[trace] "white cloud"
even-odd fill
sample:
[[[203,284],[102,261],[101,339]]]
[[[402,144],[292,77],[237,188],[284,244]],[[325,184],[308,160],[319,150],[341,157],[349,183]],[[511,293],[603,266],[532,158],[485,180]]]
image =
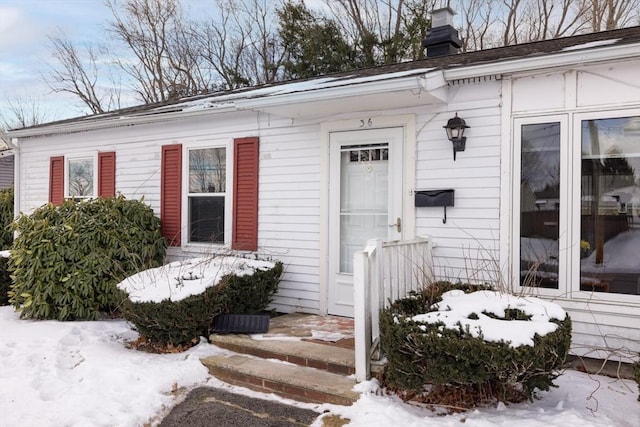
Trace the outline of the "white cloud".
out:
[[[21,8],[9,6],[0,6],[0,56],[10,56],[14,53],[20,51],[27,46],[42,37],[42,27],[31,21]]]

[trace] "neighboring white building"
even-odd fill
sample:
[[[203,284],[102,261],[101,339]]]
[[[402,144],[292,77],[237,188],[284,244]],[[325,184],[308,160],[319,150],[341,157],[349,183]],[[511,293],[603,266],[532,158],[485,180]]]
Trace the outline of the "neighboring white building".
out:
[[[8,189],[13,185],[14,177],[14,163],[13,152],[6,140],[8,140],[3,130],[0,130],[0,190]]]
[[[161,218],[171,258],[213,253],[230,247],[253,251],[283,261],[287,267],[273,306],[280,311],[352,316],[352,256],[370,237],[398,240],[430,235],[433,245],[435,277],[455,281],[501,280],[518,291],[531,291],[559,302],[572,316],[574,328],[573,353],[601,357],[614,350],[627,361],[640,346],[640,26],[618,30],[383,66],[305,80],[182,99],[166,105],[151,105],[9,131],[16,150],[16,211],[27,213],[49,201],[122,193],[128,198],[143,198]],[[444,224],[442,207],[415,207],[415,191],[454,189],[454,206],[448,207]],[[456,114],[468,124],[466,148],[454,156],[443,127]],[[614,211],[599,201],[605,193],[617,195],[625,201]],[[545,192],[545,208],[536,207],[537,194]]]

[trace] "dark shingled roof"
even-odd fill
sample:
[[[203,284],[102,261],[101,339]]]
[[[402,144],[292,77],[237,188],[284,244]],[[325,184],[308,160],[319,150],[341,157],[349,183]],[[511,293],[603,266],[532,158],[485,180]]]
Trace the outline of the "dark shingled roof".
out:
[[[511,60],[524,58],[541,57],[561,53],[563,49],[581,45],[585,45],[584,49],[589,48],[589,43],[611,40],[615,42],[602,47],[635,43],[640,43],[640,26],[540,41],[451,55],[360,69],[299,80],[294,80],[227,91],[214,92],[206,94],[181,98],[157,103],[135,106],[101,114],[79,117],[33,126],[26,129],[69,123],[99,120],[103,118],[142,113],[163,107],[159,113],[182,110],[181,106],[176,105],[175,110],[170,107],[176,104],[233,94],[242,100],[242,94],[256,89],[272,87],[330,77],[336,81],[357,78],[373,77],[393,73],[422,69],[439,69],[443,70],[475,65],[495,63],[506,60]]]

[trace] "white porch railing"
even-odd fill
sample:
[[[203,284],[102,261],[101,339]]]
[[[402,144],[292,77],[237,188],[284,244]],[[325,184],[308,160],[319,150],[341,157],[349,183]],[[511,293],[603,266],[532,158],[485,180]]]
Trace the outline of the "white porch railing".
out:
[[[429,238],[418,238],[411,240],[385,242],[378,239],[369,240],[363,251],[359,251],[354,254],[354,323],[355,345],[355,368],[357,381],[364,381],[370,377],[371,360],[380,359],[379,346],[379,312],[391,302],[403,297],[411,290],[416,290],[432,276],[432,244]]]

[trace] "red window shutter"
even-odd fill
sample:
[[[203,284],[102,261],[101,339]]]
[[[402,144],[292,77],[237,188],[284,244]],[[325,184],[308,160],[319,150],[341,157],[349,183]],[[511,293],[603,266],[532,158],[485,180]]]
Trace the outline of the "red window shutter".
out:
[[[49,190],[49,202],[59,206],[64,200],[64,156],[50,157]]]
[[[114,197],[116,192],[115,187],[115,160],[116,152],[100,152],[98,155],[98,197]]]
[[[259,155],[259,139],[255,137],[234,139],[234,143],[233,216],[232,249],[255,251],[258,245],[258,177]]]
[[[161,224],[163,235],[167,241],[169,246],[181,246],[181,211],[182,189],[181,185],[182,177],[182,145],[180,144],[162,146],[161,169]]]

